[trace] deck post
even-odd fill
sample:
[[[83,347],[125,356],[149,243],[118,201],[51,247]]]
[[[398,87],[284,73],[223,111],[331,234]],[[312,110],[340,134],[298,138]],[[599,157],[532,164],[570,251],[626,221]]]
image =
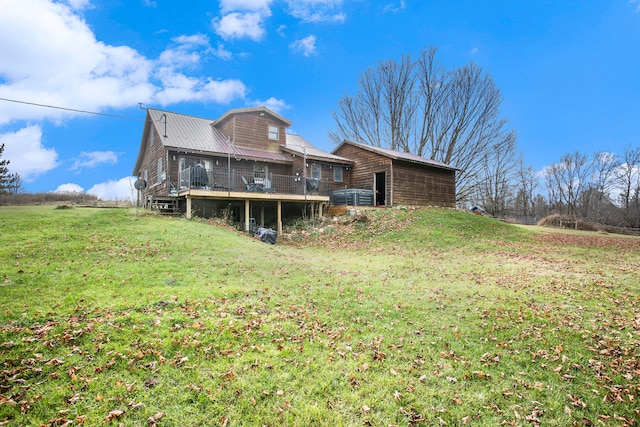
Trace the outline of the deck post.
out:
[[[277,203],[277,234],[278,236],[282,236],[282,201],[278,200]]]
[[[188,194],[186,197],[186,217],[187,219],[191,219],[192,215],[192,203],[191,198]]]
[[[250,219],[249,221],[250,213],[250,202],[247,198],[245,201],[245,231],[248,232],[249,232],[250,224]]]

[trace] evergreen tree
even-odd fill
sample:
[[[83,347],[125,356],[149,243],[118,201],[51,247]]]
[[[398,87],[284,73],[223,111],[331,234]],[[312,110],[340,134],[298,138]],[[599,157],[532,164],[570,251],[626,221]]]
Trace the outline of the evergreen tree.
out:
[[[8,167],[10,161],[6,159],[2,159],[2,155],[5,147],[4,144],[0,144],[0,194],[5,194],[9,192],[9,187],[11,179],[11,176],[9,172]]]

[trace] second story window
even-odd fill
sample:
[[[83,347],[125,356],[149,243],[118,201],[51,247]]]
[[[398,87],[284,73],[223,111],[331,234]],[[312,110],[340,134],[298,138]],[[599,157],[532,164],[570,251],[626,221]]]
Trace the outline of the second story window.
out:
[[[318,180],[321,179],[321,165],[317,163],[312,163],[311,168],[311,178],[318,179]]]
[[[278,126],[269,125],[269,139],[272,140],[279,140],[279,130]]]

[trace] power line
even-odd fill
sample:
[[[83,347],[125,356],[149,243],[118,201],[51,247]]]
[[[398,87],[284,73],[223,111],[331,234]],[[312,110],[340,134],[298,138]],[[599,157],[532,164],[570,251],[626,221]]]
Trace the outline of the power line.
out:
[[[56,109],[74,112],[80,113],[111,117],[113,118],[133,120],[144,121],[144,118],[140,118],[118,115],[83,110],[63,107],[43,104],[17,100],[4,98],[0,97],[0,101],[4,101],[22,104],[54,109]]]

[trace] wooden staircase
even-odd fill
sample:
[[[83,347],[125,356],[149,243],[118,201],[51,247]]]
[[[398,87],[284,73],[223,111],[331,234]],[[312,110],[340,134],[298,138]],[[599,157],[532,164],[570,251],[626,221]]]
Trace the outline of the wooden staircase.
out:
[[[166,196],[148,196],[147,198],[145,207],[152,210],[156,211],[161,214],[168,215],[177,215],[180,213],[178,205],[178,200],[176,197]]]

